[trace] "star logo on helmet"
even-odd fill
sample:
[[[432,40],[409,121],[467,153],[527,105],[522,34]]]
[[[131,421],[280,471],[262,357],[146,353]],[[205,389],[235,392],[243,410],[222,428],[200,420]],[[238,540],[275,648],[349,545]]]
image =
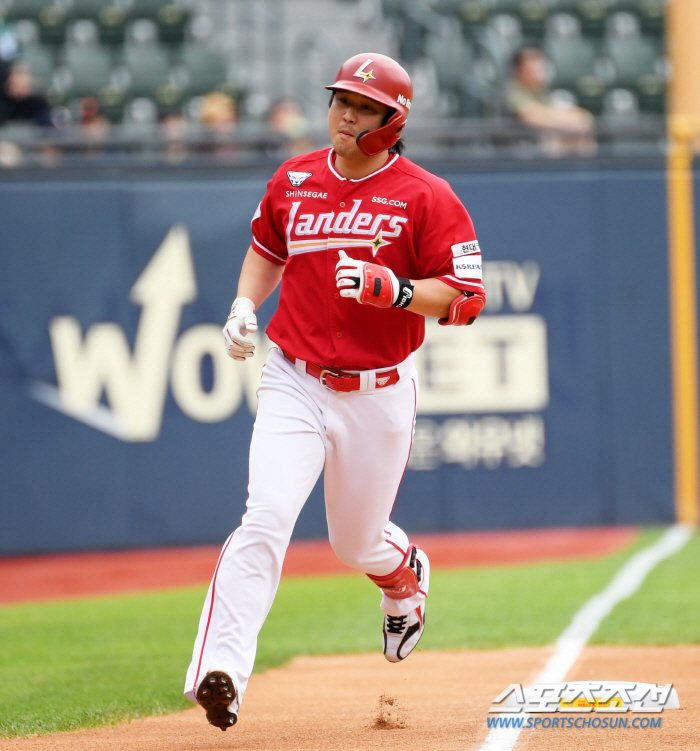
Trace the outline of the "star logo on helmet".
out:
[[[365,84],[369,79],[377,80],[373,75],[373,70],[368,71],[364,70],[373,62],[370,58],[363,63],[353,75],[355,77],[361,78]]]
[[[368,243],[371,244],[373,249],[373,256],[375,256],[380,248],[391,243],[383,239],[381,230],[380,229],[375,238]]]

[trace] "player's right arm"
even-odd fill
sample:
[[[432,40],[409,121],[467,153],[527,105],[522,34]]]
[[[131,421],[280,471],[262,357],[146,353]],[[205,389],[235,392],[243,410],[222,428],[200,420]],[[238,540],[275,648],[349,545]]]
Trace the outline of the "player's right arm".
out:
[[[255,347],[252,341],[246,337],[248,333],[257,331],[257,321],[255,312],[264,301],[275,289],[280,282],[284,266],[269,261],[251,248],[249,248],[242,267],[238,285],[237,296],[232,306],[229,318],[222,332],[229,356],[236,360],[241,361],[253,356]]]
[[[278,183],[286,178],[284,164],[268,184],[266,193],[255,211],[251,224],[253,238],[242,267],[237,292],[237,297],[232,306],[230,316],[223,330],[223,334],[229,356],[237,360],[244,360],[253,356],[254,346],[247,334],[258,330],[255,312],[280,283],[287,258],[287,250],[283,223],[284,211],[280,209],[281,203],[273,197],[282,190]]]
[[[284,266],[271,262],[249,247],[243,263],[238,285],[237,298],[245,297],[251,299],[256,310],[277,287],[282,277]]]

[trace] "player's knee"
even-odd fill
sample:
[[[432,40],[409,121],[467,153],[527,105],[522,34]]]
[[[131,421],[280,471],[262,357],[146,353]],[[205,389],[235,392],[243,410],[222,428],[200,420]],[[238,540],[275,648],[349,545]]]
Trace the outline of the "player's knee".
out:
[[[331,538],[330,543],[337,557],[344,565],[362,572],[366,571],[368,563],[371,559],[371,548],[364,544],[346,540],[335,540]]]

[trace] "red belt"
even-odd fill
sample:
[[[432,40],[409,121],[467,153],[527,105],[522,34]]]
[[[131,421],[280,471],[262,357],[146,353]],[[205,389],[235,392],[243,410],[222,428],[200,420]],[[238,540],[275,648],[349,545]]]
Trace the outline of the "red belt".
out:
[[[306,373],[318,379],[322,386],[332,391],[339,392],[352,392],[361,390],[361,378],[359,373],[351,373],[333,368],[322,367],[306,361]],[[399,374],[397,368],[388,369],[377,372],[375,379],[375,389],[383,388],[399,382]],[[284,356],[294,365],[298,359],[281,349]]]

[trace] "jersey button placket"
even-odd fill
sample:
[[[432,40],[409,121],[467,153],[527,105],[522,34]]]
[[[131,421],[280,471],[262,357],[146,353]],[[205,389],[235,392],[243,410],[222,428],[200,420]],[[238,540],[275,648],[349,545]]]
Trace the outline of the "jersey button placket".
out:
[[[348,200],[347,195],[353,191],[354,187],[353,183],[347,180],[343,180],[339,185],[336,200],[337,211],[345,210]],[[339,314],[339,309],[333,310],[334,306],[331,306],[332,310],[331,317],[331,331],[334,332],[334,338],[340,346],[340,341],[343,337],[343,333],[337,330]],[[329,266],[332,266],[332,271],[333,285],[335,288],[335,267],[340,257],[338,249],[328,255],[330,261]],[[333,298],[337,305],[347,304],[349,300],[342,300],[336,288],[334,289]]]

